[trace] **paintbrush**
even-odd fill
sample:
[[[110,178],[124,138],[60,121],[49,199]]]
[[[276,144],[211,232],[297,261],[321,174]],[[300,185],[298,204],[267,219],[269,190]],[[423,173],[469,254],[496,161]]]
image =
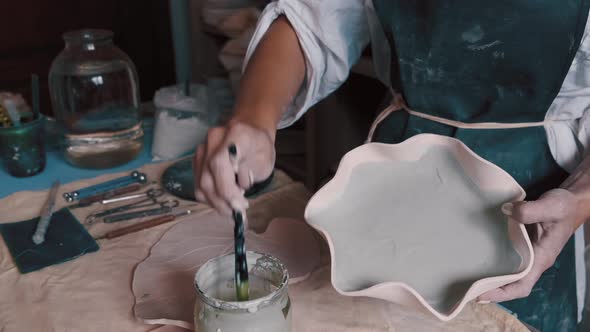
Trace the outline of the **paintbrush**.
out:
[[[234,211],[233,216],[235,224],[234,229],[234,236],[235,246],[234,250],[235,254],[235,278],[237,297],[237,301],[245,301],[249,300],[249,290],[248,269],[245,246],[244,227],[243,215],[241,212]]]
[[[245,301],[249,300],[249,290],[248,269],[245,246],[244,225],[244,216],[242,212],[234,210],[233,212],[234,226],[234,244],[235,266],[235,280],[237,296],[237,301]],[[233,144],[231,144],[228,149],[231,159],[235,158],[237,154],[237,147]]]

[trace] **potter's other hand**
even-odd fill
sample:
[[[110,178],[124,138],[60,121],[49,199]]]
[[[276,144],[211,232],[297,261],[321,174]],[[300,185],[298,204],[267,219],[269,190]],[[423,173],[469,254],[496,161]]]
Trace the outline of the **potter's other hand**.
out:
[[[548,268],[552,267],[557,257],[575,230],[580,218],[579,199],[571,192],[564,189],[554,189],[546,193],[536,201],[507,203],[502,207],[502,211],[516,221],[528,226],[532,242],[535,257],[531,271],[521,280],[497,289],[488,292],[480,296],[478,300],[484,302],[488,301],[495,302],[502,302],[527,297],[540,277]]]
[[[248,203],[244,195],[245,191],[255,183],[262,181],[269,177],[273,170],[275,161],[274,136],[267,131],[240,121],[232,121],[229,125],[210,129],[205,143],[198,146],[195,156],[194,165],[196,196],[198,201],[206,202],[222,214],[230,215],[233,210],[242,211],[248,207]]]

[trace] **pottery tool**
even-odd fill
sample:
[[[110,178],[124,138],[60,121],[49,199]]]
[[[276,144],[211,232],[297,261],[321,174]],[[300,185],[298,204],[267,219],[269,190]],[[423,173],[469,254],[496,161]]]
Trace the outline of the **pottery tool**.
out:
[[[111,223],[125,221],[149,216],[153,216],[166,214],[171,213],[173,208],[177,207],[180,203],[176,200],[170,200],[159,203],[159,208],[147,209],[125,213],[117,214],[109,216],[104,217],[103,221],[106,223]]]
[[[159,189],[150,189],[145,192],[144,193],[124,196],[108,199],[101,200],[100,203],[104,205],[114,203],[145,197],[158,197],[163,195],[164,194],[163,190]]]
[[[122,188],[112,190],[96,195],[81,199],[78,203],[68,206],[69,209],[73,209],[82,208],[90,206],[95,203],[99,202],[104,205],[105,200],[108,200],[118,196],[130,193],[137,191],[142,188],[142,184],[136,183]]]
[[[94,223],[97,219],[106,217],[115,214],[132,210],[151,207],[159,205],[161,209],[167,207],[165,206],[174,207],[178,206],[178,201],[174,200],[159,202],[156,198],[160,195],[156,192],[148,195],[146,199],[141,200],[125,205],[116,207],[99,212],[88,215],[86,219],[86,223],[90,224]]]
[[[158,217],[147,221],[132,225],[121,228],[113,231],[111,231],[100,237],[96,238],[96,240],[105,239],[111,239],[123,236],[128,234],[137,232],[146,229],[154,227],[159,225],[173,221],[184,216],[189,215],[194,211],[189,209],[177,214],[171,214],[163,216]]]
[[[121,177],[98,184],[80,189],[76,191],[70,192],[63,195],[67,202],[71,202],[75,200],[78,200],[92,196],[108,191],[127,186],[134,183],[139,183],[143,184],[147,182],[147,175],[143,173],[137,171],[133,171],[130,175]]]
[[[38,245],[45,241],[45,235],[49,226],[51,218],[53,214],[57,195],[57,191],[60,185],[60,181],[55,181],[52,186],[50,190],[48,198],[42,210],[41,214],[40,219],[37,225],[36,230],[32,238],[33,242]]]
[[[249,300],[249,285],[248,268],[246,256],[243,213],[234,211],[233,216],[235,224],[234,227],[234,240],[235,244],[234,248],[235,258],[235,278],[237,297],[237,301],[245,301]]]
[[[249,300],[249,292],[248,269],[245,245],[243,212],[233,210],[234,228],[234,243],[235,265],[235,280],[237,296],[237,301],[245,301]],[[228,149],[231,160],[235,158],[237,154],[237,148],[235,144],[231,144]],[[236,175],[236,182],[237,180],[237,173]]]

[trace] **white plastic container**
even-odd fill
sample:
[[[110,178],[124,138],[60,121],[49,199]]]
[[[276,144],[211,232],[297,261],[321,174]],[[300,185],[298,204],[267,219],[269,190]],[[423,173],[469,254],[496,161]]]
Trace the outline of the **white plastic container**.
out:
[[[214,79],[207,82],[207,85],[196,84],[190,85],[190,92],[188,96],[184,95],[183,87],[179,86],[164,87],[156,92],[154,98],[156,113],[152,151],[152,160],[168,160],[177,158],[194,152],[197,146],[204,142],[208,129],[218,124],[223,114],[230,111],[234,101],[229,83],[225,80]]]

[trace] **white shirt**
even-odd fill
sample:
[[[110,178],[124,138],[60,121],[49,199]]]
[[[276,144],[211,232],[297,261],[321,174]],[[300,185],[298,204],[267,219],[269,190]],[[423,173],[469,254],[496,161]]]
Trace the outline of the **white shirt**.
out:
[[[390,48],[375,12],[372,0],[278,0],[269,4],[262,14],[249,46],[244,63],[244,67],[266,31],[274,20],[280,15],[286,15],[297,34],[306,60],[306,81],[294,102],[282,118],[278,128],[287,127],[297,120],[312,106],[335,90],[347,79],[351,67],[357,62],[366,46],[371,41],[372,53],[377,75],[380,81],[389,86]],[[581,43],[559,93],[546,113],[545,120],[556,119],[568,121],[551,122],[545,126],[549,147],[556,162],[570,173],[589,151],[590,137],[590,26],[587,22]],[[583,231],[581,227],[576,234],[576,271],[578,290],[579,320],[581,315],[585,290],[584,252]]]

